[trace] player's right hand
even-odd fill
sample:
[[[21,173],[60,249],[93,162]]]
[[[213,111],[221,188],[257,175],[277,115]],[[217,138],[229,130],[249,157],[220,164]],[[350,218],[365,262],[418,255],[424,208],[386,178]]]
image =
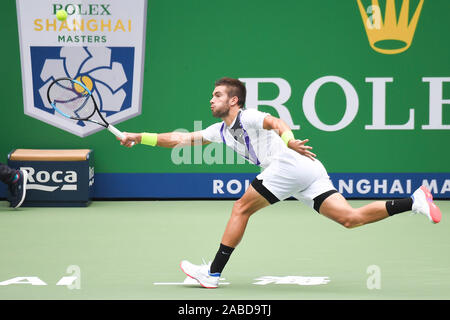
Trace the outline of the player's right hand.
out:
[[[123,133],[125,137],[122,139],[121,140],[118,136],[116,139],[120,141],[120,144],[126,147],[130,148],[137,144],[138,143],[140,143],[140,134],[134,133],[123,132]]]

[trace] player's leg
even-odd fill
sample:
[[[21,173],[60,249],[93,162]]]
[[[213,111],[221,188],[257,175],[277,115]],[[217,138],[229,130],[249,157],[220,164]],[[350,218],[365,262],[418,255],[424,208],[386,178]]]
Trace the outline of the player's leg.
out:
[[[6,165],[7,164],[0,163],[0,181],[8,185],[12,184],[17,178],[17,174],[16,170],[13,169]]]
[[[327,173],[325,168],[320,161],[316,160],[317,161],[304,163],[299,167],[297,171],[304,169],[300,178],[310,178],[312,181],[307,187],[302,189],[293,196],[311,206],[320,213],[348,228],[352,228],[366,224],[375,222],[400,213],[410,211],[422,214],[428,217],[431,222],[438,223],[441,219],[441,213],[439,209],[433,202],[433,197],[426,187],[422,186],[415,191],[411,197],[386,201],[375,201],[369,204],[359,208],[353,208],[347,201],[334,187]]]
[[[327,197],[320,206],[319,211],[321,214],[339,223],[347,228],[352,228],[384,219],[389,217],[386,207],[386,201],[376,201],[359,208],[353,208],[348,202],[340,193],[336,192]]]
[[[242,238],[250,216],[257,211],[271,204],[267,200],[250,185],[242,197],[234,203],[232,210],[230,219],[229,219],[223,235],[221,243],[226,246],[234,248],[238,245]]]
[[[255,179],[241,198],[234,203],[231,214],[223,235],[219,248],[211,265],[205,265],[201,266],[195,265],[185,260],[181,262],[180,268],[189,276],[197,280],[203,287],[210,288],[215,288],[218,286],[219,278],[234,249],[240,242],[244,234],[250,216],[257,211],[269,205],[278,201],[262,184],[259,180]]]
[[[426,187],[422,186],[416,190],[411,197],[386,201],[375,201],[359,208],[353,208],[341,194],[336,192],[328,196],[320,205],[319,212],[323,215],[339,223],[347,228],[352,228],[371,223],[381,220],[399,213],[411,211],[422,214],[428,217],[431,222],[438,223],[441,219],[441,213],[438,207],[433,203],[433,199],[431,194]]]
[[[9,190],[11,195],[10,206],[14,208],[17,208],[21,206],[25,198],[26,194],[27,172],[23,170],[16,170],[6,165],[7,164],[0,163],[0,181],[1,181],[8,185]]]

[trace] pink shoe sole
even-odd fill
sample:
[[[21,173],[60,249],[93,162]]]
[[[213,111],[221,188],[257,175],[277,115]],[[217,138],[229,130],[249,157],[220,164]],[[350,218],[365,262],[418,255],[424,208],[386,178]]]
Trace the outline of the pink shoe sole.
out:
[[[430,191],[425,186],[421,186],[420,189],[425,193],[426,199],[428,203],[430,215],[431,219],[433,223],[438,223],[441,221],[442,215],[440,210],[433,202],[433,197]]]

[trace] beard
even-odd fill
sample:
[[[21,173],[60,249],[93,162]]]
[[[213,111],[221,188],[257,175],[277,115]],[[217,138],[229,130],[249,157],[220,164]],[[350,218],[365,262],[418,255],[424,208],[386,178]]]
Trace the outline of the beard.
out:
[[[228,116],[229,112],[229,108],[227,108],[223,110],[219,110],[215,109],[212,113],[213,117],[218,118],[223,118],[227,116]]]

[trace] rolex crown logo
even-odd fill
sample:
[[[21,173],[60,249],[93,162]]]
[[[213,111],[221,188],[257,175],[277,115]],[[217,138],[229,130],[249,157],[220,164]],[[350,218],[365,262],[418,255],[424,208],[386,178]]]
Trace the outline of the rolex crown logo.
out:
[[[406,51],[411,45],[420,15],[424,0],[420,1],[410,21],[409,20],[409,14],[410,0],[403,0],[398,20],[396,13],[395,0],[386,0],[386,7],[383,21],[378,0],[372,0],[372,5],[368,7],[366,11],[361,2],[361,0],[357,0],[363,22],[368,38],[371,47],[377,52],[385,54],[397,54]]]

